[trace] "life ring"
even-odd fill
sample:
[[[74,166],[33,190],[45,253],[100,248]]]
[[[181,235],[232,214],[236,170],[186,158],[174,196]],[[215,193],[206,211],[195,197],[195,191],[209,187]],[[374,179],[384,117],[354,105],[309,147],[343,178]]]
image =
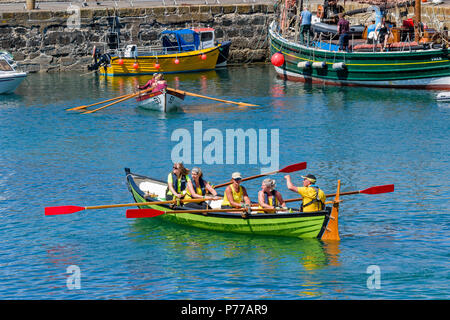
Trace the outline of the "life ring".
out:
[[[322,19],[324,16],[324,10],[323,6],[319,4],[317,7],[317,17]]]

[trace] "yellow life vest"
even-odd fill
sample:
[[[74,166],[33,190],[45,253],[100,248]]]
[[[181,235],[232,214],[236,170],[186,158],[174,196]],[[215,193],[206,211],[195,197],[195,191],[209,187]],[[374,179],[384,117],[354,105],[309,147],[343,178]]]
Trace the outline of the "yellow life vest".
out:
[[[306,212],[313,212],[323,210],[325,209],[326,194],[322,190],[317,187],[307,186],[309,187],[298,187],[297,192],[302,195],[303,199],[301,207],[301,211]]]
[[[275,207],[279,206],[278,200],[276,197],[276,192],[274,189],[271,193],[271,194],[269,197],[267,193],[263,191],[264,193],[265,203],[271,206]],[[259,213],[265,213],[265,211],[259,211]],[[263,208],[260,204],[259,207],[261,209]]]
[[[239,191],[237,192],[234,190],[233,185],[230,185],[234,202],[241,203],[243,200],[243,190],[242,186],[239,186]],[[231,205],[227,197],[227,193],[225,192],[222,203],[222,206],[231,206]]]
[[[203,179],[199,181],[199,185],[197,186],[194,179],[191,179],[191,181],[195,190],[195,193],[202,196],[206,194],[206,184],[209,183],[203,180]],[[193,199],[192,195],[190,193],[188,188],[186,188],[186,192],[185,199]],[[205,190],[205,192],[202,191]]]
[[[181,175],[178,179],[175,174],[171,173],[169,173],[168,178],[168,184],[171,184],[177,192],[178,193],[183,193],[187,188],[187,182],[191,180],[190,179],[188,175]],[[173,195],[169,188],[167,188],[167,194],[169,195]]]

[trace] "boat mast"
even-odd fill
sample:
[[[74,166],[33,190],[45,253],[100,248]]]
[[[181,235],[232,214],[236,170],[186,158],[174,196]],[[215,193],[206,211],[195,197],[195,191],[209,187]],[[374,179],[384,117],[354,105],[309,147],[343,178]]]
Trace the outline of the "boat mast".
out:
[[[414,38],[416,42],[419,42],[420,38],[420,34],[421,16],[421,0],[415,0],[415,14],[414,18],[415,34],[415,38]]]

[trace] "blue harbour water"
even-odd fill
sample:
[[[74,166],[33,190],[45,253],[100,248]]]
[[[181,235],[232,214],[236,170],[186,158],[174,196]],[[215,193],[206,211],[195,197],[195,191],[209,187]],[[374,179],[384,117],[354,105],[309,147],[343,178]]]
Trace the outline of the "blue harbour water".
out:
[[[248,102],[259,106],[243,107],[188,96],[180,112],[168,114],[141,110],[130,100],[91,114],[64,111],[68,108],[92,103],[131,92],[137,81],[144,83],[146,78],[104,78],[89,74],[72,73],[50,74],[30,74],[13,95],[0,96],[0,249],[0,299],[368,299],[450,299],[449,257],[450,189],[449,142],[450,104],[435,102],[436,92],[426,91],[332,87],[288,82],[277,79],[272,67],[267,65],[254,65],[209,72],[166,76],[171,87],[228,100]],[[203,131],[216,128],[225,135],[226,129],[279,130],[279,167],[306,160],[307,170],[291,174],[295,184],[301,184],[300,174],[312,173],[317,176],[319,186],[327,193],[334,193],[340,178],[343,191],[353,191],[384,184],[395,184],[395,192],[386,194],[343,196],[339,218],[341,241],[337,242],[220,233],[168,224],[155,219],[127,219],[123,208],[84,211],[67,215],[44,216],[44,207],[68,205],[88,206],[134,202],[125,183],[124,167],[129,167],[134,172],[164,180],[172,166],[171,153],[177,142],[170,140],[174,130],[182,128],[194,133],[194,121],[201,121]],[[215,184],[226,182],[233,171],[241,171],[244,176],[259,174],[263,163],[249,164],[248,156],[245,164],[200,164],[206,177]],[[79,287],[69,289],[67,267],[76,265],[81,273]],[[282,173],[274,176],[284,198],[295,198],[295,194],[287,190]],[[259,178],[244,184],[254,202],[261,182]],[[372,270],[378,270],[378,282],[374,281]]]

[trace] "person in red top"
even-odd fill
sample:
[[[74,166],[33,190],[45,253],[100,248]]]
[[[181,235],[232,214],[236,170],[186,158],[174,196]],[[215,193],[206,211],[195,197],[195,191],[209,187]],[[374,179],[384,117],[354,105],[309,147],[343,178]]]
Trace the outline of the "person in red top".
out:
[[[137,88],[138,90],[142,90],[146,89],[151,88],[153,87],[156,81],[156,78],[158,74],[156,73],[154,73],[152,77],[145,85],[141,86],[138,85]]]
[[[164,78],[163,74],[159,73],[158,73],[155,78],[155,81],[154,86],[152,92],[155,92],[160,91],[167,88],[167,82]]]
[[[348,34],[350,29],[349,25],[349,21],[346,20],[343,13],[339,13],[339,19],[337,27],[339,29],[337,29],[339,36],[339,51],[344,51],[344,49],[347,53],[349,50],[348,48],[349,36]]]

